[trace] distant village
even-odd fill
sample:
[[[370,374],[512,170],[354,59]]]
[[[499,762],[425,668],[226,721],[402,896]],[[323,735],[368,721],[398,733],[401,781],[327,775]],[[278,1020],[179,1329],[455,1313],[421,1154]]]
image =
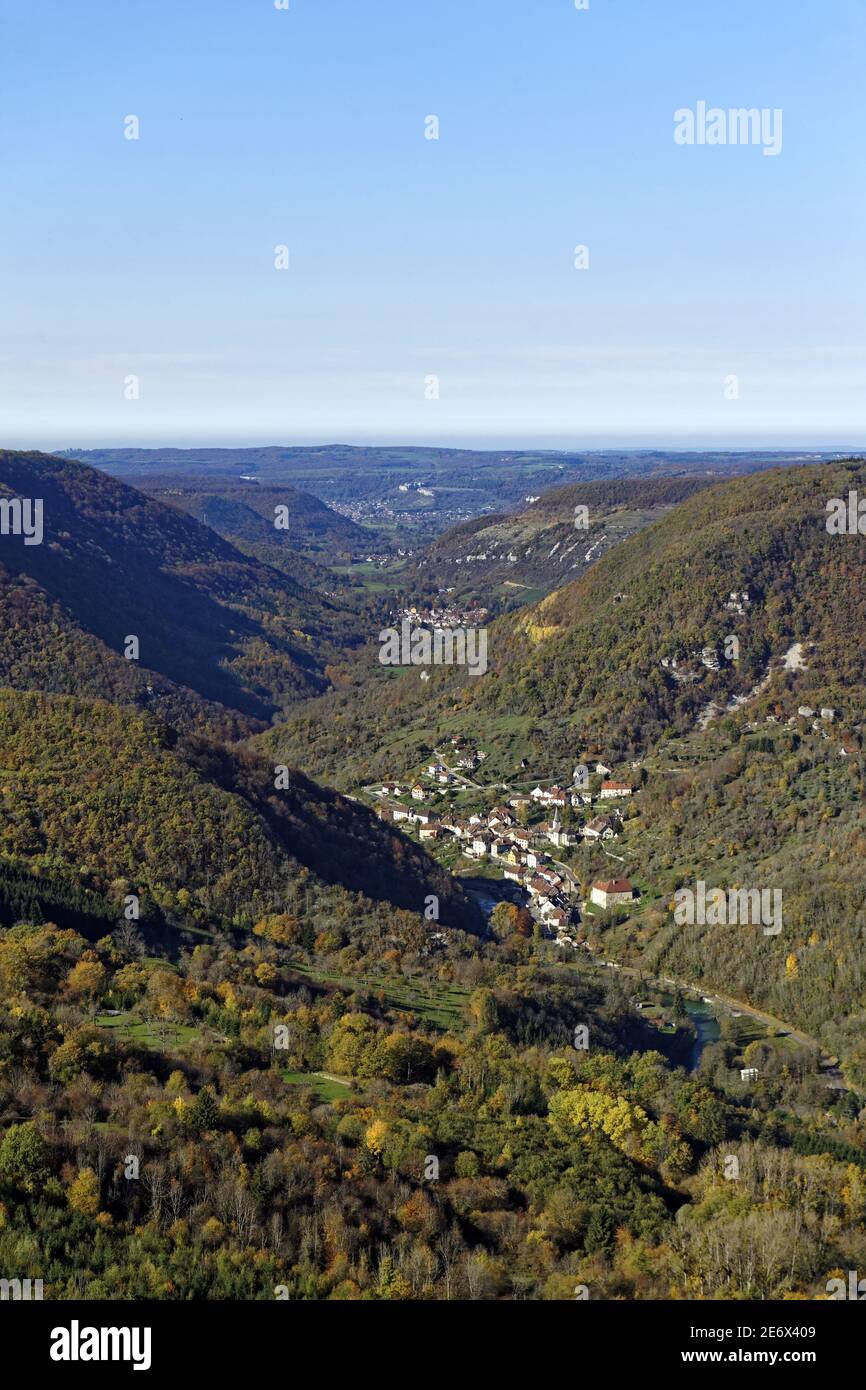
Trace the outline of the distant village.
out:
[[[413,606],[400,609],[396,617],[406,619],[415,626],[428,626],[434,628],[449,628],[478,626],[486,622],[490,611],[485,607],[463,608],[453,605],[438,607],[420,608]]]

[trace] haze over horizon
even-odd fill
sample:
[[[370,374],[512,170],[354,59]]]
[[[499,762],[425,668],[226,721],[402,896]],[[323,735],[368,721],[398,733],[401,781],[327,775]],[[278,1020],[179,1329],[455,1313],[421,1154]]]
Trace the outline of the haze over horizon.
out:
[[[643,452],[649,451],[706,453],[751,451],[755,453],[800,450],[811,453],[841,454],[866,450],[866,434],[859,443],[842,436],[837,442],[830,433],[810,439],[799,436],[738,437],[701,438],[669,436],[634,438],[601,435],[574,441],[543,436],[469,436],[422,438],[391,437],[380,431],[366,437],[361,433],[344,438],[321,435],[298,436],[286,440],[190,436],[148,440],[91,439],[85,442],[49,445],[34,444],[30,447],[67,454],[94,449],[192,450],[201,449],[237,450],[279,448],[382,448],[410,450],[428,448],[457,450],[572,453]]]

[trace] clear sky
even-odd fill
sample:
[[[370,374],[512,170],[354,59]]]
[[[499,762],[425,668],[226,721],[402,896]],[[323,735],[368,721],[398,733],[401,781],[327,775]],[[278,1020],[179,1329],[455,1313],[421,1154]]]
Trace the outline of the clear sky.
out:
[[[0,16],[3,80],[0,107],[0,444],[50,448],[144,443],[422,442],[603,447],[607,443],[866,446],[866,279],[863,262],[866,143],[865,0],[591,0],[587,11],[568,0],[291,0],[287,12],[264,0],[4,0]],[[767,156],[760,146],[676,144],[674,111],[706,106],[782,109],[782,152]],[[589,247],[589,269],[575,269],[575,245]],[[273,268],[278,245],[289,247],[289,270]],[[127,116],[139,117],[140,139],[124,138]],[[424,138],[428,116],[439,117],[439,140]]]

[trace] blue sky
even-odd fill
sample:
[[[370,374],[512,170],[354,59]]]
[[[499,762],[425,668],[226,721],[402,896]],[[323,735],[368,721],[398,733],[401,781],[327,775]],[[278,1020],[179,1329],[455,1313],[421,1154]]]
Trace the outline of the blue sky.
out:
[[[866,278],[863,273],[865,0],[729,0],[724,4],[592,0],[585,12],[566,0],[291,0],[287,13],[268,0],[5,1],[0,26],[4,73],[0,128],[3,211],[0,240],[0,443],[45,448],[131,443],[422,442],[602,447],[609,444],[866,446]],[[673,139],[675,110],[711,106],[782,109],[783,144],[775,158],[754,146],[678,146]],[[290,269],[274,270],[275,246],[289,246]],[[575,245],[589,246],[589,269],[574,269]],[[139,117],[140,139],[124,139],[126,116]],[[424,139],[427,116],[439,117],[439,140]],[[124,396],[134,375],[140,398]]]

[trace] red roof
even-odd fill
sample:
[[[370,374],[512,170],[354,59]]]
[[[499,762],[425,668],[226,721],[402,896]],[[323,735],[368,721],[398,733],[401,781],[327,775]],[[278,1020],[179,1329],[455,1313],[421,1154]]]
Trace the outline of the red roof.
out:
[[[633,890],[631,882],[626,879],[617,879],[608,881],[596,881],[592,886],[608,894],[615,893],[627,893],[631,894]]]

